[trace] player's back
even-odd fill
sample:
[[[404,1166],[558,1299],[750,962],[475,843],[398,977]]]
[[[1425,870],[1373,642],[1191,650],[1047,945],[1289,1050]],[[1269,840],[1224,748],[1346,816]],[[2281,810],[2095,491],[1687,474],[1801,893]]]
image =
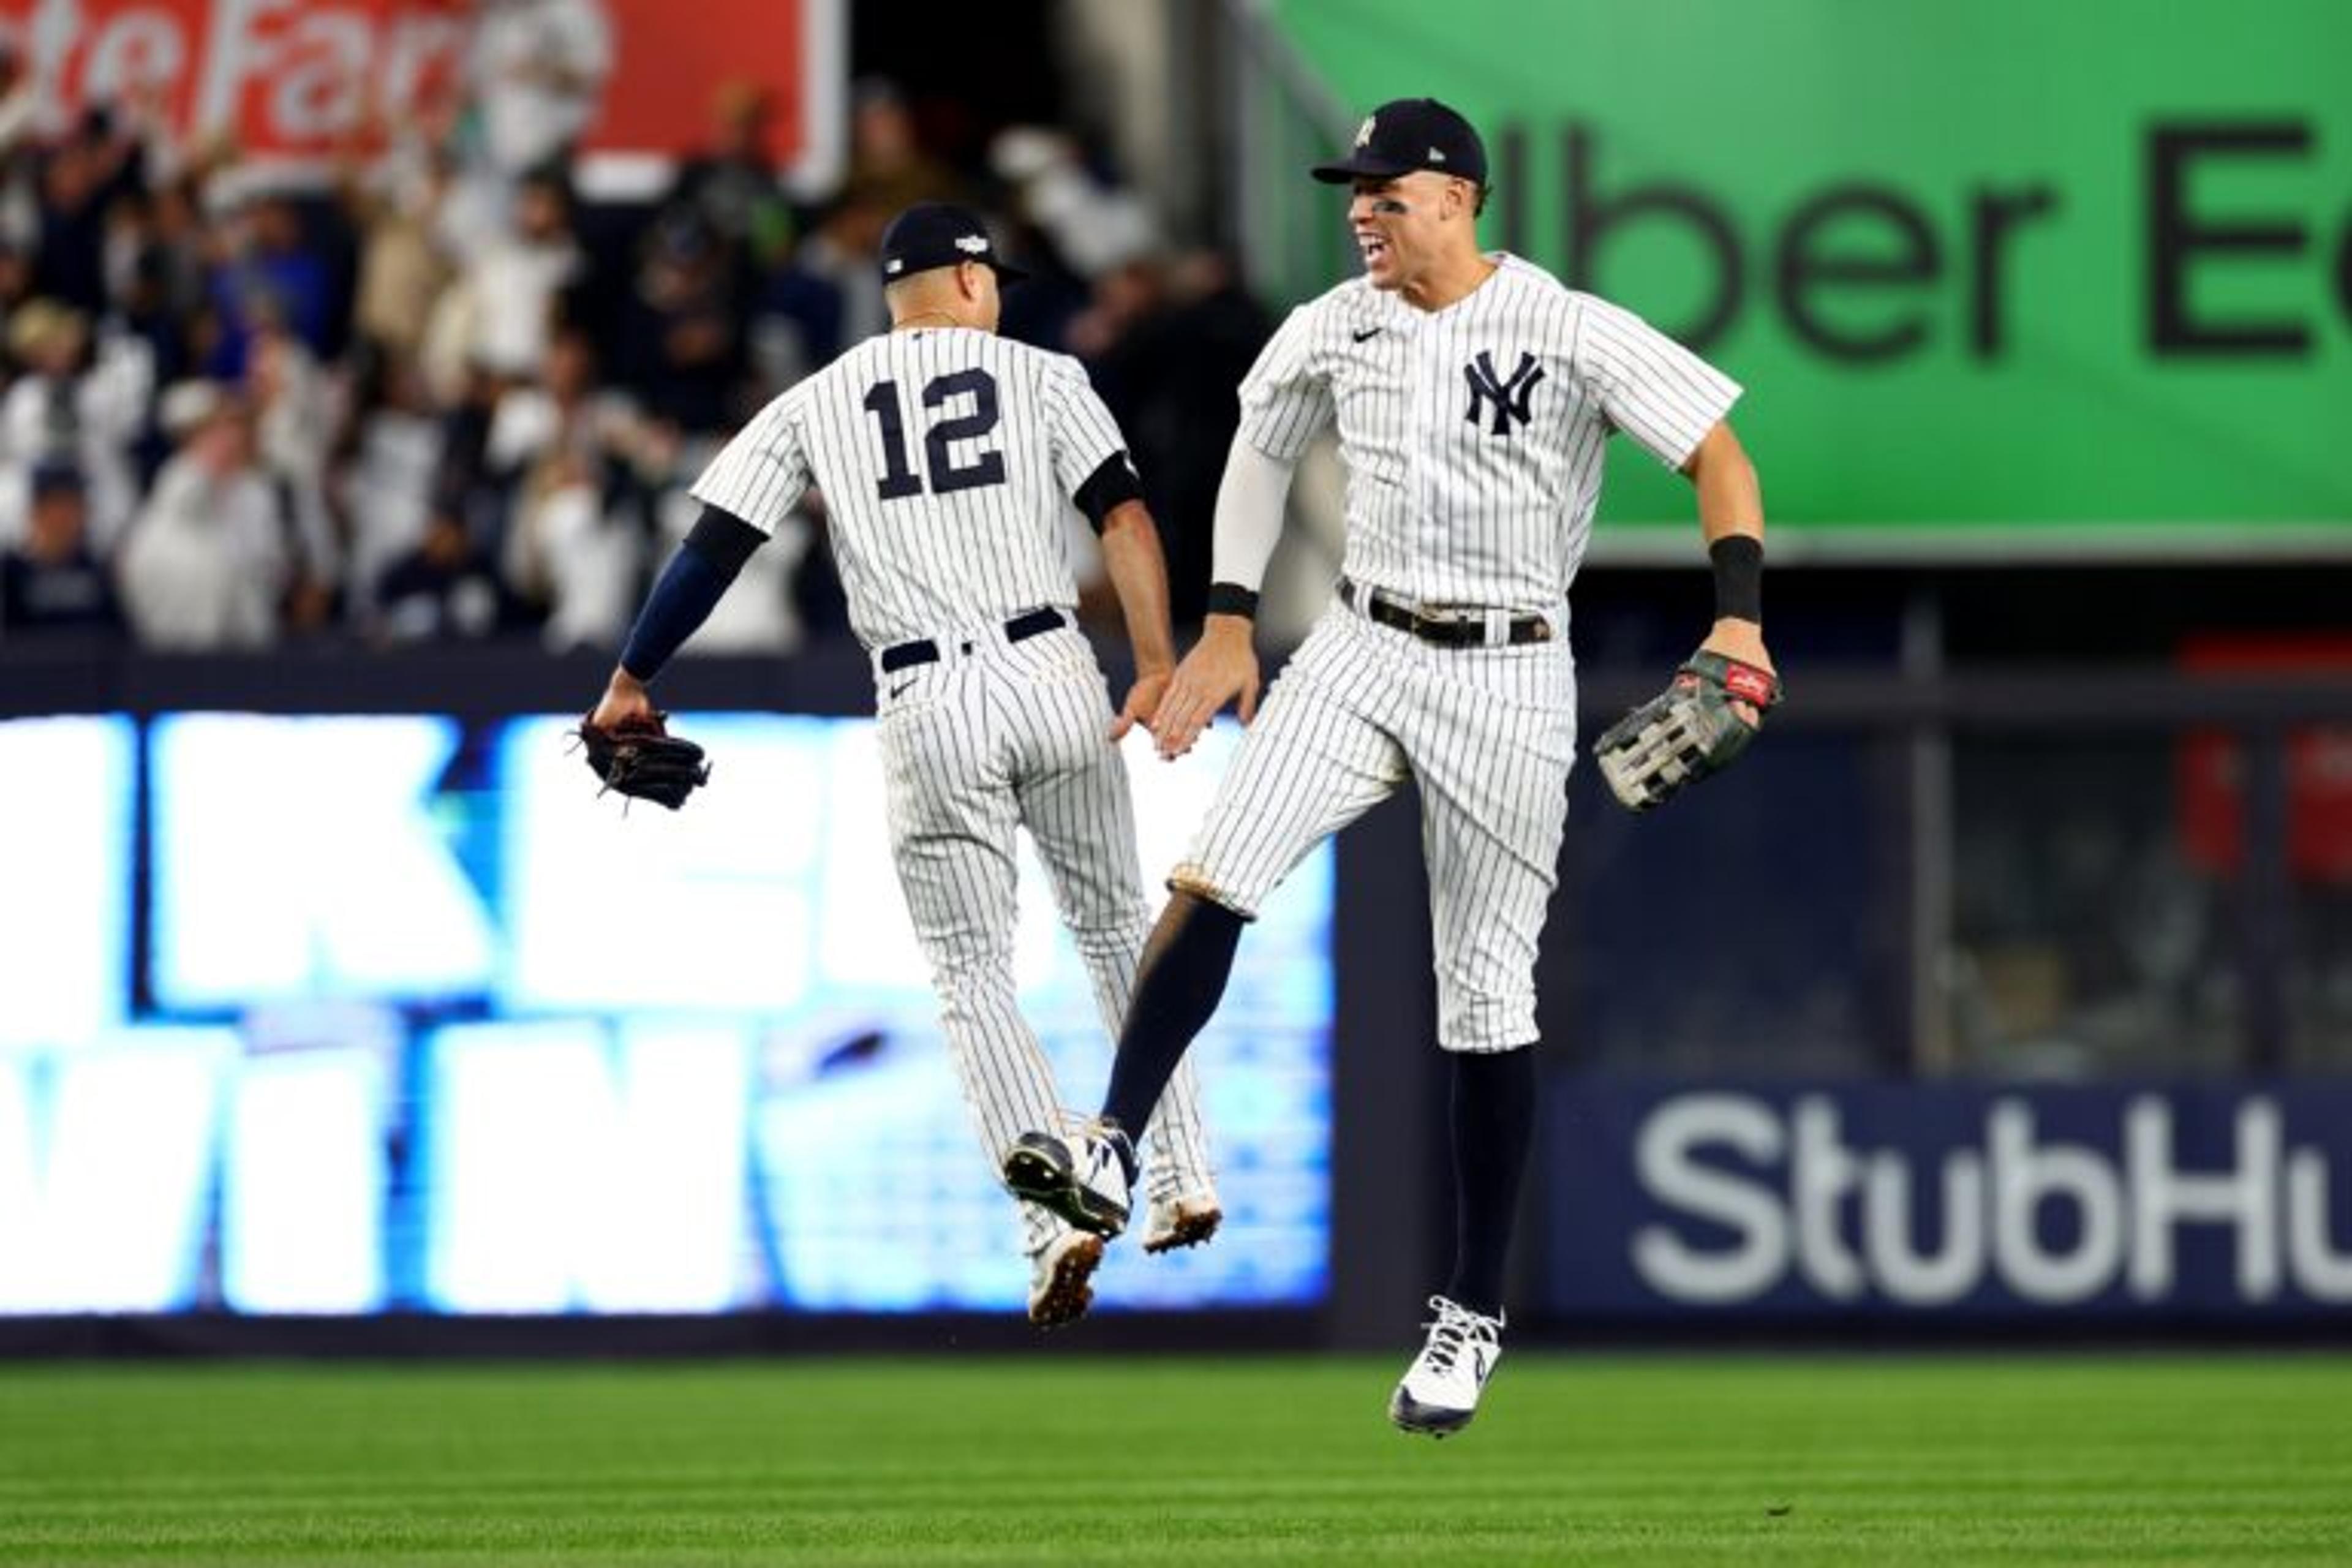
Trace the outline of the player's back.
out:
[[[787,394],[781,411],[798,426],[799,447],[824,499],[832,542],[856,632],[871,647],[1004,618],[1036,606],[1074,606],[1077,594],[1064,549],[1065,513],[1087,458],[1070,428],[1085,374],[1075,361],[979,330],[895,330],[860,343]]]

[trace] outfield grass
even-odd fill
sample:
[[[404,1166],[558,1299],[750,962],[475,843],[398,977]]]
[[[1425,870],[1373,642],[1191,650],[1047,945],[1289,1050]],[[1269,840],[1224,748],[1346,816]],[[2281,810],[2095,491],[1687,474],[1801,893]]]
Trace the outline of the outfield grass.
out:
[[[1329,1359],[1112,1361],[1046,1353],[1010,1359],[530,1367],[0,1366],[0,1563],[2352,1563],[2352,1359],[1554,1359],[1522,1353],[1507,1362],[1475,1427],[1442,1445],[1394,1433],[1382,1417],[1392,1363]]]

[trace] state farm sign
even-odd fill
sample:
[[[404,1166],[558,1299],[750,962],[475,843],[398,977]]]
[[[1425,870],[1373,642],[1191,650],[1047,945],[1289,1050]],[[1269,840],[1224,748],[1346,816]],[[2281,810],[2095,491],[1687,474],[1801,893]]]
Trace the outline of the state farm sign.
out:
[[[250,153],[279,161],[319,159],[380,121],[398,122],[458,84],[497,90],[469,79],[477,0],[0,0],[0,35],[16,49],[46,108],[58,116],[136,93],[159,95],[182,130],[231,132]],[[692,27],[680,27],[667,0],[569,0],[608,41],[610,67],[583,143],[589,153],[630,158],[686,153],[708,138],[712,91],[722,82],[747,81],[766,89],[772,105],[769,151],[798,184],[824,185],[838,174],[844,67],[840,0],[698,0]]]

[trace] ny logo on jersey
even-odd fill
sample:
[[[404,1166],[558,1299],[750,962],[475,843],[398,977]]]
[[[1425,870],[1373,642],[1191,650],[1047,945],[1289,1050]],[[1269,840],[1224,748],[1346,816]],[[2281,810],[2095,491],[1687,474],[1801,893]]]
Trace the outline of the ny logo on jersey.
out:
[[[1499,377],[1489,353],[1483,351],[1464,369],[1472,397],[1465,418],[1473,423],[1478,422],[1482,405],[1492,405],[1491,435],[1509,435],[1513,420],[1523,426],[1530,421],[1529,395],[1546,375],[1533,354],[1523,352],[1516,368],[1507,379]]]

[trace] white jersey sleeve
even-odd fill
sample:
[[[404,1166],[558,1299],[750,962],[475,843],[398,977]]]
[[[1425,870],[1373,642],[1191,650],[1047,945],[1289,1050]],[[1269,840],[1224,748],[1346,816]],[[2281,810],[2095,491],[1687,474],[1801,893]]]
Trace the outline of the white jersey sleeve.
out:
[[[1239,434],[1261,453],[1283,462],[1296,462],[1333,416],[1334,405],[1327,374],[1319,366],[1320,310],[1314,302],[1293,310],[1259,355],[1241,385]]]
[[[1586,295],[1572,354],[1576,371],[1597,392],[1601,410],[1612,426],[1622,429],[1668,468],[1679,468],[1742,394],[1740,385],[1633,312]]]
[[[715,456],[692,488],[693,496],[706,504],[736,516],[765,534],[772,535],[801,499],[811,482],[811,467],[799,416],[799,401],[789,392],[772,400]]]
[[[1045,398],[1049,441],[1055,480],[1064,497],[1074,497],[1081,486],[1108,460],[1126,450],[1126,443],[1115,420],[1076,359],[1056,354],[1048,361]]]

